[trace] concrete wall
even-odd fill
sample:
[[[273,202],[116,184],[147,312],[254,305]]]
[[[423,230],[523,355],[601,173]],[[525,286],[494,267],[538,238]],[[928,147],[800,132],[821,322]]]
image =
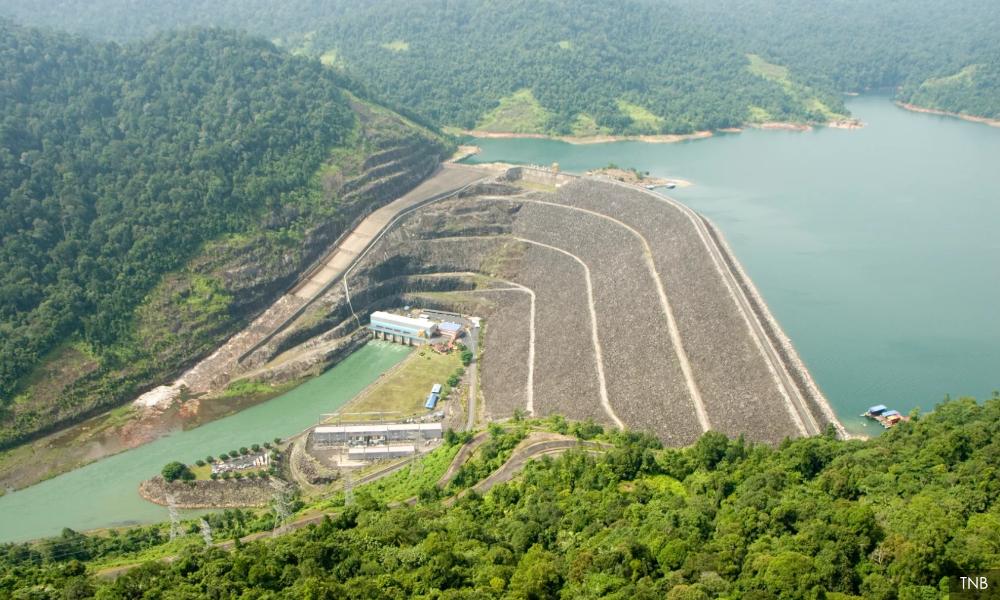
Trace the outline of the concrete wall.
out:
[[[573,180],[577,179],[577,176],[560,172],[558,173],[549,169],[534,167],[520,166],[509,169],[506,173],[504,177],[507,181],[522,181],[539,184],[558,187]]]

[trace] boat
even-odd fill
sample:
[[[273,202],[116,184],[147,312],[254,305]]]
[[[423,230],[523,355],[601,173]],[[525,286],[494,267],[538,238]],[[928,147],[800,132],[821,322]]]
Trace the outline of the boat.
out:
[[[871,407],[864,413],[861,416],[877,421],[886,429],[890,428],[901,422],[908,421],[909,417],[903,415],[896,410],[893,410],[884,405],[876,405]]]

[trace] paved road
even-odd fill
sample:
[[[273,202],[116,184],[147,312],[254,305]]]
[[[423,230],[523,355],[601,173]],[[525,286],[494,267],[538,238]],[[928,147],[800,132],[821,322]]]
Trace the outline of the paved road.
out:
[[[372,213],[338,242],[335,248],[317,265],[307,271],[291,291],[279,300],[294,306],[294,311],[260,335],[256,335],[256,341],[240,354],[238,360],[242,361],[263,346],[301,315],[308,306],[325,292],[336,282],[347,275],[380,237],[403,215],[423,205],[449,196],[470,185],[495,173],[488,170],[464,165],[445,163],[434,174],[405,195]]]
[[[479,327],[472,327],[470,332],[468,348],[472,353],[472,359],[469,367],[470,387],[470,391],[467,414],[467,421],[465,426],[465,430],[472,430],[475,425],[478,394],[478,345]]]
[[[400,214],[434,197],[458,190],[490,174],[488,171],[463,165],[443,164],[435,174],[398,199],[375,211],[367,217],[346,237],[340,243],[337,248],[316,267],[290,292],[301,299],[310,300],[322,293],[339,277],[348,269],[355,260],[390,223]]]

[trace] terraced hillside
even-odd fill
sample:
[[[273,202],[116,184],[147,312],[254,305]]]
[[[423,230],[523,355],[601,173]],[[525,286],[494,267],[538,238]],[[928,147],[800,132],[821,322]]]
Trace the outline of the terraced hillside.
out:
[[[209,244],[181,269],[166,276],[136,311],[135,335],[144,340],[145,360],[100,371],[83,364],[72,346],[51,355],[27,391],[33,401],[19,403],[10,411],[9,422],[37,423],[29,433],[64,426],[132,400],[142,392],[187,370],[185,393],[196,395],[228,382],[232,364],[252,342],[301,307],[305,300],[293,295],[281,297],[313,263],[320,261],[330,246],[368,214],[415,187],[436,169],[449,148],[435,135],[378,106],[350,98],[355,128],[343,145],[335,150],[304,193],[311,207],[296,214],[294,204],[277,207],[257,233],[225,237]],[[113,415],[98,423],[88,423],[88,430],[97,431],[129,425]],[[179,386],[172,389],[154,388],[146,399],[149,403],[181,394]],[[48,457],[45,468],[52,474],[73,465],[60,463],[64,457]],[[149,434],[143,433],[141,439],[122,430],[125,446],[146,441]],[[0,465],[0,476],[7,476],[23,460]],[[219,347],[223,340],[243,329],[234,343]],[[288,220],[296,222],[295,231],[286,227]],[[46,446],[46,437],[34,442]],[[116,382],[110,392],[108,381]]]
[[[392,227],[350,271],[254,358],[264,369],[250,377],[274,377],[273,365],[285,368],[309,355],[302,350],[364,337],[358,329],[370,311],[409,303],[460,310],[486,317],[484,352],[481,363],[486,418],[503,418],[519,411],[540,415],[557,414],[653,432],[670,445],[691,444],[703,431],[711,429],[768,442],[819,433],[835,419],[778,329],[711,231],[697,215],[665,198],[642,190],[593,179],[572,179],[548,192],[525,189],[502,177],[411,212]]]

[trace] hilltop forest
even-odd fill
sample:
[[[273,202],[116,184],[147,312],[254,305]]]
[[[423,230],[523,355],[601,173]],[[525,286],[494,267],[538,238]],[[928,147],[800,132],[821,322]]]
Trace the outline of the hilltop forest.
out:
[[[927,0],[842,0],[830,3],[798,0],[629,0],[611,3],[594,0],[430,0],[350,2],[343,0],[165,0],[159,3],[118,0],[0,0],[0,11],[27,23],[46,25],[107,39],[140,39],[162,29],[206,25],[243,29],[269,38],[296,52],[315,56],[365,82],[376,96],[438,123],[466,129],[587,135],[607,133],[680,133],[770,121],[825,122],[843,117],[842,92],[884,91],[921,106],[993,118],[1000,117],[1000,38],[994,31],[1000,19],[1000,4],[984,0],[960,0],[944,3]]]
[[[1000,565],[1000,395],[980,405],[970,399],[948,402],[869,441],[838,441],[831,435],[787,441],[779,448],[750,445],[710,431],[688,449],[665,449],[651,436],[628,432],[599,433],[601,427],[568,425],[556,416],[547,426],[612,442],[615,447],[600,455],[575,452],[530,463],[520,478],[447,506],[433,487],[421,490],[418,504],[388,507],[386,499],[359,487],[354,505],[335,507],[323,522],[278,539],[236,544],[232,551],[191,543],[171,562],[150,561],[111,581],[94,576],[96,564],[129,564],[128,555],[166,543],[159,529],[138,529],[115,535],[87,537],[69,530],[53,540],[0,546],[0,596],[43,598],[356,598],[362,600],[399,598],[630,599],[706,600],[710,598],[908,600],[941,597],[955,577]],[[225,523],[248,520],[244,515],[212,516],[218,532],[235,531]],[[187,537],[201,542],[196,524]],[[495,427],[494,440],[507,436]]]
[[[317,61],[289,55],[269,42],[215,29],[170,33],[125,46],[25,28],[0,21],[0,323],[0,448],[59,423],[120,404],[212,349],[269,298],[343,229],[353,214],[341,210],[318,182],[318,170],[337,171],[330,161],[332,150],[363,161],[372,132],[360,137],[358,110],[364,103],[343,90],[350,83]],[[370,127],[388,138],[417,131],[400,119],[386,116],[386,123]],[[240,260],[252,260],[251,274],[239,282]],[[427,156],[444,151],[428,138]]]

